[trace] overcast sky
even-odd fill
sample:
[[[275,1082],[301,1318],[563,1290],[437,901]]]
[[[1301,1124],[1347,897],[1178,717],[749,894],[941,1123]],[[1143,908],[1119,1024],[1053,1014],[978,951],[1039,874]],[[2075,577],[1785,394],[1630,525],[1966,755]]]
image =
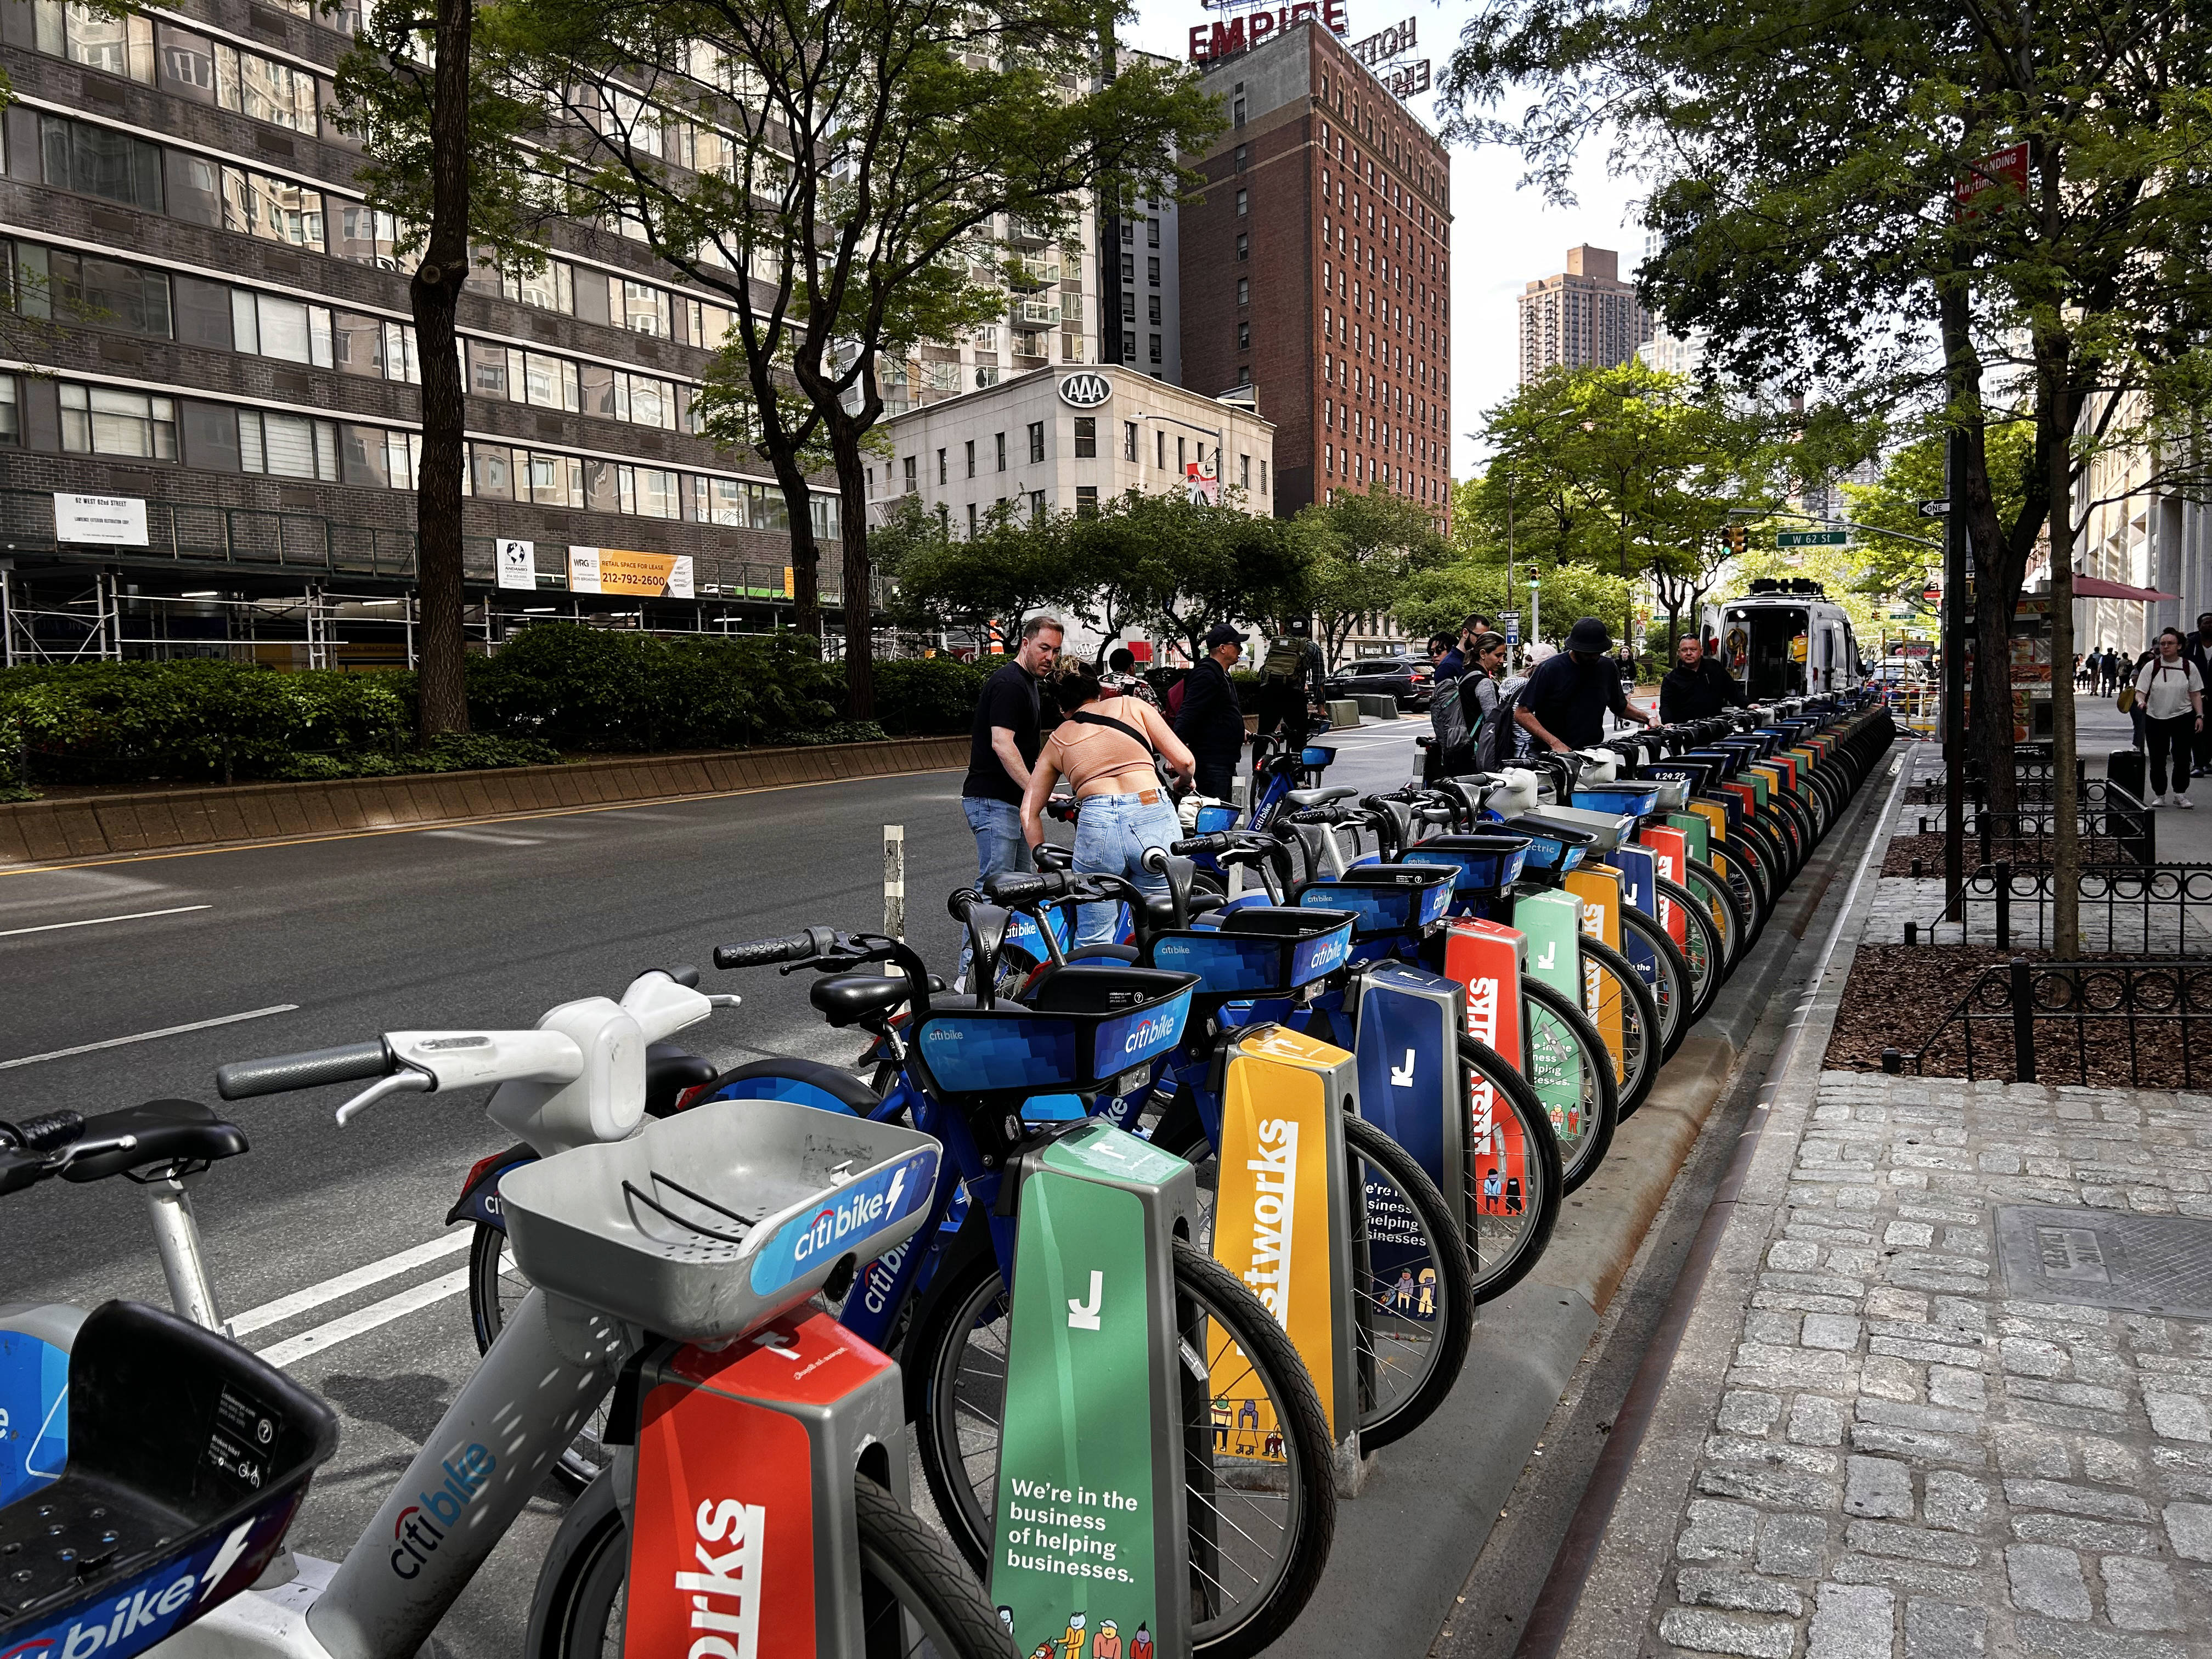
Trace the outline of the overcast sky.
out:
[[[1643,232],[1626,224],[1635,188],[1607,175],[1601,154],[1585,155],[1576,178],[1578,205],[1571,210],[1549,207],[1535,191],[1515,188],[1522,169],[1510,151],[1461,149],[1450,157],[1453,194],[1452,394],[1454,477],[1467,477],[1478,452],[1468,434],[1479,425],[1481,412],[1510,392],[1517,379],[1516,297],[1528,281],[1562,270],[1565,249],[1584,241],[1620,252],[1625,277],[1642,255]],[[1440,75],[1465,8],[1451,0],[1348,0],[1351,39],[1357,40],[1413,15],[1417,21],[1419,50]],[[1138,18],[1126,33],[1132,45],[1180,59],[1186,55],[1188,28],[1213,18],[1196,0],[1137,0]],[[1437,125],[1428,96],[1411,100],[1411,108],[1433,128]]]

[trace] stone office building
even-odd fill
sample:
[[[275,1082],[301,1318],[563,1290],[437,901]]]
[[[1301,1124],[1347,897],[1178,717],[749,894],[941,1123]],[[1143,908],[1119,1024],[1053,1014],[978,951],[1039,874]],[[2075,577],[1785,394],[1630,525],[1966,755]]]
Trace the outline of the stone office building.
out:
[[[368,207],[355,183],[360,151],[326,112],[352,19],[301,0],[173,0],[117,20],[59,0],[0,0],[0,55],[16,95],[0,119],[0,258],[24,313],[53,318],[52,335],[12,343],[52,374],[0,362],[0,525],[10,546],[9,658],[244,650],[241,639],[289,638],[299,650],[257,652],[264,659],[319,661],[387,662],[407,649],[404,624],[368,625],[405,609],[419,451],[417,360],[395,225]],[[474,272],[459,307],[468,388],[470,586],[483,638],[496,639],[505,616],[622,610],[631,624],[767,629],[783,609],[786,504],[767,469],[721,453],[692,431],[691,398],[728,314],[619,234],[562,222],[539,273]],[[568,592],[568,548],[687,556],[694,599],[659,604]],[[55,491],[145,501],[147,546],[58,544]],[[493,585],[495,539],[535,544],[538,589],[500,596]],[[814,499],[816,533],[836,536],[835,495]]]

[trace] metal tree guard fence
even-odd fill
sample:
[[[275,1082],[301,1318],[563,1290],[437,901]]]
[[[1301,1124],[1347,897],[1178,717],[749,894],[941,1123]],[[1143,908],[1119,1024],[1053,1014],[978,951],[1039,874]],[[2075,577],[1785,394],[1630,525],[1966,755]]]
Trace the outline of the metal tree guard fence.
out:
[[[2112,1086],[2193,1089],[2212,1081],[2212,961],[2035,962],[2016,956],[2008,963],[1984,969],[1958,1003],[1912,1053],[1885,1048],[1881,1059],[1885,1073]]]
[[[2131,956],[2212,957],[2212,865],[2122,863],[2084,866],[2076,884],[2081,930],[2076,947],[2085,953]],[[2049,948],[2056,877],[2049,867],[2017,868],[2002,860],[1966,874],[1963,890],[1964,915],[1960,943],[1974,943],[1979,934],[2002,949],[2019,947]],[[1929,943],[1943,942],[1937,928],[1949,924],[1923,924]]]

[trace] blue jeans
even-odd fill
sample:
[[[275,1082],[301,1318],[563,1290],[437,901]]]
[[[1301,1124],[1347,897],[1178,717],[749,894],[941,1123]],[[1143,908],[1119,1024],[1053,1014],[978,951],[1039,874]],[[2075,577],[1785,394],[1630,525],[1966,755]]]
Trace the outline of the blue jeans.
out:
[[[1081,801],[1073,865],[1075,872],[1124,876],[1149,897],[1164,898],[1169,891],[1164,876],[1143,869],[1140,860],[1147,849],[1167,847],[1183,834],[1179,817],[1164,792],[1146,791],[1153,799],[1133,793],[1088,796]],[[1119,906],[1109,902],[1080,906],[1078,945],[1113,943]]]
[[[1035,866],[1021,827],[1018,806],[993,799],[963,796],[963,805],[976,842],[979,869],[978,885],[998,873],[1034,872]],[[964,976],[971,965],[971,946],[963,926],[958,972]]]

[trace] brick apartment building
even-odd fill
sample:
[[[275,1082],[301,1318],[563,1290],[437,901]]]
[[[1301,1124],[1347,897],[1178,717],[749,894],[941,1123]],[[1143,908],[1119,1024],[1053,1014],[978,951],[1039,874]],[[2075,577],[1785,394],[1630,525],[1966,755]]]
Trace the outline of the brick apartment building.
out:
[[[1185,160],[1206,176],[1205,197],[1180,215],[1182,383],[1212,397],[1247,388],[1275,429],[1274,511],[1284,517],[1337,489],[1390,489],[1449,515],[1449,155],[1326,27],[1308,18],[1239,53],[1207,58],[1205,85],[1231,114],[1233,126],[1205,155]]]

